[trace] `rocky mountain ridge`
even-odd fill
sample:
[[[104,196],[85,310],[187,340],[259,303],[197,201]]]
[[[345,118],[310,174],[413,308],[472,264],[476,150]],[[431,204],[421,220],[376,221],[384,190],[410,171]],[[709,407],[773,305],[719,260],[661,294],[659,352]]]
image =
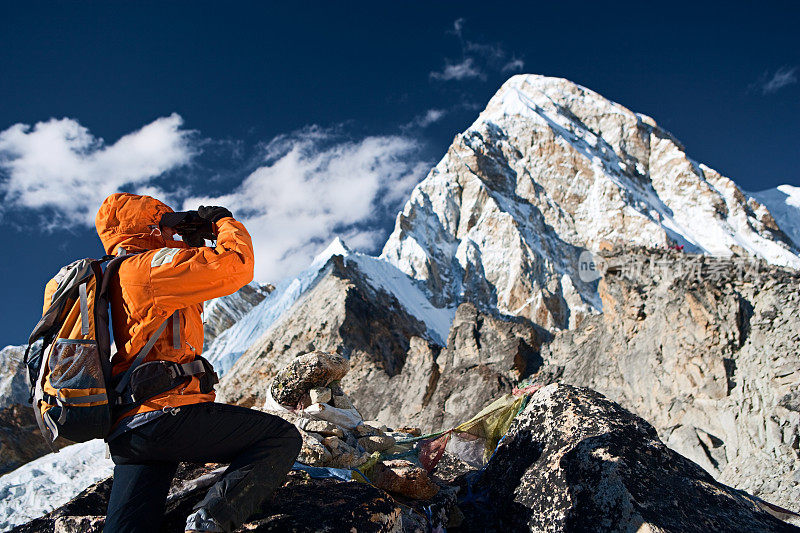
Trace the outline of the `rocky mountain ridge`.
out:
[[[770,211],[778,225],[792,240],[796,246],[800,246],[800,187],[784,184],[775,188],[749,194],[755,198]]]
[[[241,320],[250,310],[261,302],[275,288],[270,285],[262,285],[256,282],[252,282],[233,294],[205,302],[203,311],[204,323],[204,343],[210,346],[219,334],[228,329]]]

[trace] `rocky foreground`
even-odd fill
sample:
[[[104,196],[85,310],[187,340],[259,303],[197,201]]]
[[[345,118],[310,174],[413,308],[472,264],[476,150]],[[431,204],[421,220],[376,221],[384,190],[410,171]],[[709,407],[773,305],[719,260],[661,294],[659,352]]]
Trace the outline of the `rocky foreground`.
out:
[[[239,531],[348,531],[371,532],[429,531],[444,527],[449,531],[740,531],[800,531],[765,511],[757,499],[719,483],[696,464],[665,447],[650,424],[592,390],[554,384],[535,392],[483,471],[471,469],[450,455],[431,474],[440,489],[432,499],[419,501],[392,494],[365,483],[315,479],[294,471],[272,501]],[[15,528],[14,532],[101,532],[111,481],[107,480],[95,484],[64,506],[39,519]],[[183,532],[184,518],[221,471],[220,465],[183,465],[172,486],[161,532]]]

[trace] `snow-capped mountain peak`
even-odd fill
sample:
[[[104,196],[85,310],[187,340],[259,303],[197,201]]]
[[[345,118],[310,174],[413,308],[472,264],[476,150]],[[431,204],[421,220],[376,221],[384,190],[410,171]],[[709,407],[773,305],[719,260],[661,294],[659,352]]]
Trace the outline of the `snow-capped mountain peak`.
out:
[[[351,250],[340,237],[336,236],[325,249],[316,256],[312,262],[312,265],[317,265],[321,266],[329,260],[332,256],[337,255],[346,256],[351,254]]]
[[[470,128],[458,136],[443,159],[413,191],[381,256],[426,285],[437,306],[469,300],[506,314],[522,315],[550,329],[574,326],[587,312],[599,310],[596,285],[579,279],[578,259],[583,250],[595,250],[609,243],[662,247],[681,245],[688,251],[727,256],[746,253],[779,265],[800,268],[800,254],[796,245],[787,239],[766,207],[740,190],[733,181],[688,157],[682,144],[648,117],[634,112],[568,80],[534,75],[517,75],[504,84]]]

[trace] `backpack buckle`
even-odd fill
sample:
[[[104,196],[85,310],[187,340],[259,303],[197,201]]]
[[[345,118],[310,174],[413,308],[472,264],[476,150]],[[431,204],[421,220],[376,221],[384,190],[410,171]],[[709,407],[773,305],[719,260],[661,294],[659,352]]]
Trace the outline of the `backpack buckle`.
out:
[[[174,364],[165,364],[165,368],[169,375],[172,380],[177,380],[181,376],[180,367],[179,365],[172,363]]]

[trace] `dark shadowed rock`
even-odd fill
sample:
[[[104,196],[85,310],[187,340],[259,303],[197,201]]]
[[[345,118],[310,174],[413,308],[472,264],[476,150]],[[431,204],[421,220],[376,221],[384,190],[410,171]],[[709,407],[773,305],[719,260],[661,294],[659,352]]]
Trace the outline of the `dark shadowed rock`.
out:
[[[0,409],[0,474],[4,474],[26,463],[49,453],[53,450],[42,436],[35,419],[33,409],[28,405],[13,405]],[[71,443],[62,438],[58,438],[53,444],[54,449],[59,449]]]
[[[800,531],[762,510],[759,500],[716,481],[698,465],[666,447],[650,424],[599,394],[588,389],[552,384],[533,394],[526,409],[519,415],[486,468],[477,472],[448,453],[426,481],[430,486],[425,501],[390,495],[373,485],[308,478],[304,473],[292,472],[285,485],[276,492],[274,501],[264,506],[240,531],[293,531],[426,532],[439,527],[457,531],[646,531],[658,532],[755,531]],[[50,533],[82,530],[91,533],[100,529],[112,482],[104,479],[52,513],[13,530],[18,533]],[[182,464],[171,487],[161,533],[182,532],[185,518],[223,470],[224,466]],[[395,466],[413,470],[411,463],[388,461],[385,474]],[[381,485],[380,472],[373,475],[376,485]]]
[[[517,418],[474,488],[479,503],[467,508],[466,529],[472,531],[671,531],[679,532],[740,531],[800,531],[761,510],[756,500],[744,493],[717,482],[703,469],[664,445],[651,425],[594,391],[554,383],[534,393],[526,410]]]
[[[75,517],[70,516],[68,517],[61,517],[55,520],[54,527],[54,533],[92,533],[102,531],[105,521],[105,516],[97,516]]]
[[[316,350],[341,354],[349,360],[350,371],[341,384],[366,419],[371,419],[389,399],[396,395],[396,391],[387,386],[390,377],[399,374],[405,363],[410,341],[414,337],[425,337],[426,326],[408,313],[393,296],[375,288],[354,263],[339,255],[332,257],[321,270],[318,278],[300,299],[244,354],[221,380],[218,399],[246,406],[263,405],[266,399],[267,384],[279,371],[300,355]]]

